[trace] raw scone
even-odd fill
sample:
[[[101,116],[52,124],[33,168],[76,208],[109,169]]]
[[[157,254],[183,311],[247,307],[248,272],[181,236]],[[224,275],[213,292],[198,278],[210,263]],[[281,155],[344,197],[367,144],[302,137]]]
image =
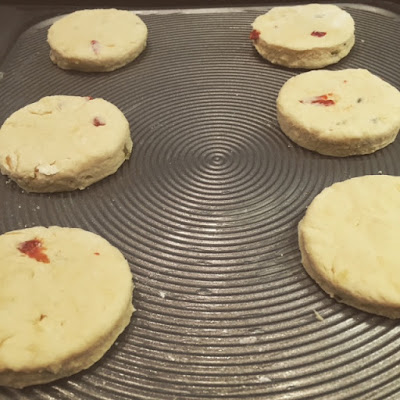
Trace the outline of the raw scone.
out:
[[[348,54],[353,46],[355,41],[354,30],[354,21],[350,14],[334,5],[310,4],[297,6],[277,7],[273,8],[265,14],[257,17],[253,23],[253,30],[250,36],[256,49],[261,56],[272,63],[292,68],[317,69],[336,63]]]
[[[89,367],[102,357],[129,323],[133,311],[132,300],[133,284],[129,265],[121,253],[103,238],[90,232],[75,228],[63,228],[54,226],[49,228],[37,227],[9,232],[0,236],[0,385],[18,388],[52,381],[78,372]]]
[[[399,251],[400,223],[400,177],[394,176],[378,175],[359,177],[336,183],[322,191],[312,202],[298,227],[299,243],[304,267],[308,273],[331,297],[362,310],[391,318],[400,318],[400,255]]]
[[[120,110],[114,105],[102,99],[93,99],[89,97],[65,96],[46,97],[15,112],[6,120],[0,130],[0,167],[2,174],[7,175],[26,191],[35,192],[52,192],[82,189],[99,180],[114,173],[131,154],[132,143],[128,121]]]
[[[297,144],[307,149],[326,155],[342,157],[346,156],[368,154],[384,147],[394,141],[400,128],[400,93],[396,88],[364,69],[349,69],[337,71],[317,70],[304,73],[291,78],[282,86],[277,99],[277,116],[282,131]]]
[[[91,72],[103,72],[112,71],[122,67],[129,63],[139,56],[146,46],[148,32],[145,23],[136,15],[130,11],[111,9],[94,9],[92,10],[83,10],[74,12],[56,21],[49,29],[47,40],[51,49],[50,54],[51,61],[63,69],[70,69]]]

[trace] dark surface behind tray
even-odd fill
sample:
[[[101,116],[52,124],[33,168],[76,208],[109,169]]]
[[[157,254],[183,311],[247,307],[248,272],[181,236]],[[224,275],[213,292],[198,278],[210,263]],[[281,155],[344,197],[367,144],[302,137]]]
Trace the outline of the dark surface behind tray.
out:
[[[299,72],[271,65],[258,56],[248,39],[252,20],[268,7],[226,10],[141,12],[149,30],[148,48],[131,65],[109,74],[85,74],[60,70],[49,62],[46,34],[51,21],[44,19],[61,13],[61,8],[36,9],[35,17],[30,19],[16,6],[0,7],[2,21],[14,21],[15,32],[24,32],[15,42],[11,33],[2,35],[4,59],[0,69],[5,74],[0,82],[0,124],[17,109],[46,95],[63,94],[103,97],[120,107],[130,122],[134,146],[132,157],[116,174],[80,192],[45,195],[25,193],[5,177],[0,177],[0,232],[37,225],[57,225],[79,227],[101,234],[124,253],[130,264],[135,280],[134,304],[137,310],[129,327],[103,359],[87,371],[51,384],[23,390],[0,389],[0,399],[217,399],[400,399],[400,331],[397,322],[360,312],[328,298],[303,271],[297,244],[297,224],[313,197],[331,183],[364,174],[400,174],[400,140],[372,155],[342,159],[326,157],[302,149],[290,142],[280,130],[275,117],[275,100],[282,83]],[[356,44],[348,57],[329,69],[366,68],[400,88],[400,13],[362,5],[345,5],[356,21]],[[321,322],[314,311],[324,318]]]

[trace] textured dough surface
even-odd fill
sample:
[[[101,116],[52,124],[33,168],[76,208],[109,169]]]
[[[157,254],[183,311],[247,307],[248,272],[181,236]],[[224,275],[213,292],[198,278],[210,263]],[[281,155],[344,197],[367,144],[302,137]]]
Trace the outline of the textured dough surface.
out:
[[[37,227],[9,232],[0,236],[0,385],[20,387],[51,381],[77,372],[88,367],[101,358],[128,324],[133,311],[132,300],[133,283],[129,266],[122,253],[98,235],[76,228],[53,227]],[[45,259],[27,251],[22,251],[27,241],[38,240],[41,247],[36,248]]]
[[[102,99],[92,99],[88,97],[66,96],[50,96],[41,99],[37,102],[26,106],[12,114],[4,123],[0,130],[0,167],[2,174],[7,175],[26,191],[35,192],[52,192],[82,189],[99,180],[114,173],[131,154],[132,143],[128,121],[120,110],[114,105]]]
[[[400,128],[400,92],[388,83],[364,69],[348,69],[337,71],[316,70],[304,73],[291,78],[282,86],[277,99],[277,115],[280,126],[284,133],[298,145],[325,155],[338,156],[344,156],[368,154],[384,147],[394,141]]]
[[[51,49],[50,54],[51,61],[63,69],[71,69],[89,72],[108,72],[122,67],[134,60],[145,49],[146,45],[148,32],[145,23],[136,15],[129,11],[113,9],[93,9],[76,11],[56,21],[49,29],[47,40]]]
[[[273,63],[292,68],[299,68],[312,69],[321,68],[337,62],[349,53],[355,42],[354,29],[354,21],[349,13],[334,5],[309,4],[305,5],[272,8],[269,12],[256,18],[252,25],[257,34],[253,41],[254,46],[261,56]]]
[[[298,227],[299,241],[303,265],[311,277],[330,295],[345,303],[365,311],[393,318],[400,318],[400,256],[398,243],[400,235],[400,177],[395,176],[378,175],[353,178],[333,185],[323,190],[312,202]]]

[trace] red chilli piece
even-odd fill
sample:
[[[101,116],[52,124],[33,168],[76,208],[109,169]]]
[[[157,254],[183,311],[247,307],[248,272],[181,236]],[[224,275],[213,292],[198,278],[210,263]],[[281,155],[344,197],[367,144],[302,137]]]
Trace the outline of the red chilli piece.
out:
[[[33,240],[26,241],[22,243],[18,246],[18,250],[22,253],[25,254],[31,258],[35,259],[36,261],[46,263],[50,263],[50,261],[48,257],[44,252],[46,249],[43,245],[41,240],[37,239],[33,239]]]
[[[250,34],[249,38],[252,40],[258,40],[260,36],[260,32],[257,30],[252,30],[252,32]]]
[[[95,252],[95,253],[93,254],[97,256],[101,254],[99,252]]]
[[[320,104],[326,106],[330,106],[335,105],[335,101],[329,97],[333,96],[333,93],[329,93],[327,94],[326,94],[309,98],[304,100],[299,100],[300,103],[305,104]]]
[[[331,95],[332,94],[328,94],[326,95],[322,95],[314,97],[312,101],[310,102],[312,103],[316,103],[320,101],[324,101],[330,99],[327,97]]]
[[[100,51],[100,47],[101,47],[99,42],[96,40],[91,40],[91,45],[93,52],[97,55],[98,55]]]
[[[312,104],[321,104],[325,106],[330,106],[335,104],[335,101],[330,99],[318,99],[313,101],[312,100]]]
[[[88,101],[95,99],[91,96],[87,96],[84,98]]]
[[[324,37],[327,33],[328,32],[313,31],[311,34],[312,36],[319,37]]]
[[[335,101],[331,99],[330,99],[327,97],[332,95],[332,93],[328,93],[330,94],[318,96],[314,98],[311,102],[311,104],[321,104],[325,106],[330,106],[335,104]]]
[[[95,127],[102,126],[106,125],[106,123],[97,117],[95,117],[92,122]]]

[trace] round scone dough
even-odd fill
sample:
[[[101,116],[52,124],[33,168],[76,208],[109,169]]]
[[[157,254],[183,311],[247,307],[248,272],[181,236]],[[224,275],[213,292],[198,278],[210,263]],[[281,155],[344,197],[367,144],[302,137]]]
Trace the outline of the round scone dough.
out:
[[[106,72],[115,70],[124,66],[137,58],[146,46],[148,31],[144,22],[136,15],[130,11],[113,9],[94,9],[76,11],[56,21],[49,29],[47,40],[50,47],[50,59],[62,69],[70,69],[89,72]]]
[[[0,236],[0,385],[18,388],[52,381],[78,372],[89,367],[101,358],[129,323],[133,310],[132,300],[133,284],[129,266],[121,252],[100,236],[81,229],[52,226],[48,228],[38,227],[8,232]]]
[[[331,296],[342,302],[362,310],[391,318],[400,318],[400,257],[398,241],[400,234],[400,176],[375,175],[353,178],[333,185],[323,190],[312,202],[298,227],[299,242],[304,268],[313,279]]]
[[[33,192],[52,192],[82,189],[99,180],[114,173],[130,155],[132,150],[132,143],[128,121],[120,110],[114,105],[100,98],[69,96],[49,96],[41,99],[37,102],[26,106],[12,114],[4,123],[0,130],[0,167],[2,174],[7,175],[26,191]]]
[[[347,55],[353,46],[355,41],[354,30],[354,21],[350,14],[335,5],[321,4],[309,4],[296,6],[275,7],[265,14],[258,16],[252,24],[253,30],[250,36],[256,49],[261,56],[272,63],[292,68],[317,69],[336,63]]]
[[[388,145],[395,140],[400,128],[400,92],[388,83],[364,69],[348,69],[337,71],[319,70],[303,73],[291,78],[282,86],[277,99],[277,116],[282,131],[297,144],[307,149],[326,155],[342,157],[347,156],[369,154]]]

